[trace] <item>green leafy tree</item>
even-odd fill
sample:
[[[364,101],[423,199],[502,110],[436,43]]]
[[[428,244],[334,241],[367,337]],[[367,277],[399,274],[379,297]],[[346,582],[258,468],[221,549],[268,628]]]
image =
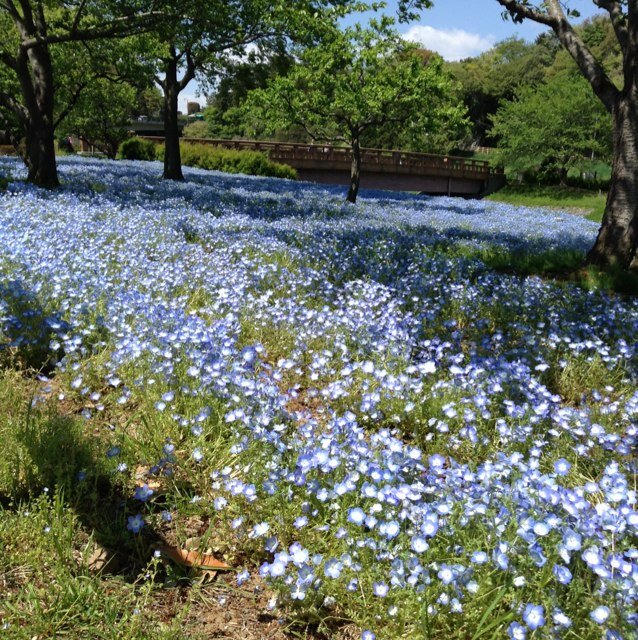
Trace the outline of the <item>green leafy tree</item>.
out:
[[[594,245],[587,256],[587,262],[603,265],[616,265],[638,271],[638,3],[633,0],[593,0],[594,5],[607,12],[613,28],[615,42],[622,52],[622,74],[617,82],[580,32],[576,30],[572,19],[579,14],[559,0],[545,0],[539,3],[528,0],[496,0],[515,22],[530,20],[551,28],[563,47],[573,58],[581,75],[588,81],[597,97],[611,115],[613,131],[613,157],[611,183],[601,227]]]
[[[532,44],[518,38],[510,38],[496,44],[492,49],[472,58],[457,62],[447,63],[447,67],[462,88],[462,95],[472,126],[472,142],[483,145],[494,143],[490,136],[490,118],[497,110],[502,101],[512,99],[519,87],[536,85],[544,80],[546,68],[553,63],[560,46],[554,37],[543,34]]]
[[[392,127],[396,131],[413,131],[420,135],[425,130],[435,130],[445,122],[462,119],[462,108],[450,104],[451,80],[441,71],[441,65],[435,62],[424,66],[416,52],[416,47],[404,41],[392,28],[392,21],[385,19],[372,22],[369,28],[355,27],[327,32],[319,46],[305,47],[299,54],[299,63],[286,77],[279,77],[266,89],[253,92],[247,106],[274,130],[294,125],[302,127],[312,140],[346,143],[352,151],[351,177],[347,200],[355,203],[359,187],[361,168],[361,141],[363,135],[372,130]]]
[[[349,12],[385,7],[383,2],[370,4],[357,0],[297,0],[293,3],[282,0],[183,0],[173,10],[169,19],[163,21],[158,33],[158,45],[155,51],[159,63],[156,81],[162,88],[164,95],[165,148],[164,163],[164,178],[182,180],[177,106],[179,94],[185,89],[189,82],[197,77],[202,83],[218,74],[229,56],[243,54],[248,44],[286,38],[299,42],[308,42],[316,39],[318,34]],[[401,20],[414,19],[418,10],[430,6],[430,0],[400,0],[397,11]]]
[[[119,145],[126,139],[131,119],[140,113],[159,109],[152,102],[154,94],[152,69],[138,54],[147,47],[150,38],[146,35],[132,37],[102,40],[86,43],[81,47],[73,46],[64,51],[55,51],[54,64],[58,78],[56,118],[58,134],[75,134],[83,138],[111,158],[116,156]],[[58,53],[66,54],[58,59]],[[58,108],[65,105],[62,113]]]
[[[253,127],[254,123],[245,121],[249,116],[242,107],[250,91],[265,88],[275,77],[286,75],[294,64],[293,58],[280,41],[275,43],[276,47],[274,51],[262,47],[257,51],[250,52],[245,59],[228,61],[213,92],[209,95],[207,107],[204,111],[204,117],[207,127],[207,135],[214,138],[229,138],[246,135],[249,130],[253,136],[260,138],[260,132]]]
[[[94,81],[81,95],[77,103],[63,123],[62,129],[67,135],[74,134],[85,140],[112,159],[116,157],[119,146],[127,138],[130,125],[131,114],[134,108],[137,92],[135,88],[126,82],[116,82],[103,78],[99,78]]]
[[[245,0],[185,0],[174,7],[170,19],[161,24],[154,47],[150,48],[147,55],[154,57],[157,63],[156,81],[163,91],[163,106],[165,146],[163,175],[165,179],[183,180],[179,139],[178,96],[198,74],[206,71],[210,74],[212,69],[220,65],[224,56],[237,51],[265,34],[265,25],[260,13],[261,1]]]
[[[605,159],[609,158],[611,153],[611,118],[602,105],[595,97],[583,77],[563,74],[535,87],[526,86],[519,89],[513,100],[503,102],[493,118],[492,135],[498,139],[504,164],[520,172],[526,171],[542,165],[543,169],[558,176],[560,183],[564,184],[569,170],[581,166],[587,158],[595,157]]]
[[[59,184],[55,159],[54,137],[57,124],[66,116],[83,89],[83,81],[67,92],[68,104],[61,105],[55,94],[60,83],[58,62],[68,70],[68,62],[78,50],[77,44],[122,37],[147,27],[159,16],[153,0],[66,0],[62,2],[35,0],[0,0],[0,31],[3,35],[0,45],[0,127],[23,152],[29,180],[41,186],[54,187]]]
[[[157,59],[159,63],[157,81],[164,93],[165,151],[164,160],[164,179],[183,180],[179,142],[178,113],[178,97],[190,81],[198,77],[202,82],[218,74],[229,56],[243,54],[246,45],[286,36],[303,39],[307,38],[326,21],[330,23],[349,11],[368,7],[355,0],[299,0],[292,5],[282,0],[275,2],[264,0],[183,0],[174,10],[171,19],[164,22],[158,33]]]

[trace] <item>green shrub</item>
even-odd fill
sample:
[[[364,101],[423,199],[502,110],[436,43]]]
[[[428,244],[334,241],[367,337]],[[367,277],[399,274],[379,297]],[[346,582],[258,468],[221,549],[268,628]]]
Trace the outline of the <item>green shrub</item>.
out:
[[[153,142],[134,137],[127,140],[120,145],[118,156],[122,159],[133,160],[156,160],[156,154],[155,145]]]
[[[210,170],[215,170],[235,174],[242,174],[293,179],[297,177],[296,170],[288,165],[280,164],[269,160],[266,154],[253,151],[238,151],[210,145],[202,144],[180,143],[182,165]],[[156,156],[158,160],[163,160],[164,154],[164,145],[156,145]]]

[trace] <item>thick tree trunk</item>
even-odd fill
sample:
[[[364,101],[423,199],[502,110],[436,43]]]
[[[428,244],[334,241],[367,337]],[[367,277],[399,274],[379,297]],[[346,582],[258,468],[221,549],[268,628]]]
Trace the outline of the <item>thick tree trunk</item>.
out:
[[[349,189],[346,198],[347,202],[355,203],[358,194],[360,182],[361,162],[361,153],[360,142],[358,136],[352,138],[352,144],[351,149],[352,153],[351,172],[351,177]]]
[[[617,99],[612,113],[614,144],[611,182],[604,215],[597,239],[587,257],[587,263],[608,266],[616,265],[626,269],[638,269],[637,247],[638,243],[638,90],[624,91]]]
[[[56,161],[53,128],[44,124],[31,122],[28,126],[24,159],[28,170],[28,181],[38,186],[46,188],[54,188],[59,186]]]
[[[54,133],[54,89],[53,70],[48,46],[43,44],[29,48],[27,56],[23,53],[17,60],[16,72],[21,86],[24,105],[24,111],[21,115],[25,132],[26,143],[24,150],[24,160],[28,170],[28,180],[41,187],[52,188],[59,186],[55,154]]]
[[[177,77],[177,61],[174,56],[167,66],[164,84],[164,122],[165,144],[163,179],[184,181],[181,163],[181,155],[179,141],[178,104],[179,87]]]

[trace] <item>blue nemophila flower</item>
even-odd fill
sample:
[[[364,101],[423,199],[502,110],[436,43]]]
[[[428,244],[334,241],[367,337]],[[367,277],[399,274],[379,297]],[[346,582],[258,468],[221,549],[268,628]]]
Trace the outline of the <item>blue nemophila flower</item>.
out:
[[[471,556],[471,562],[475,564],[485,564],[489,559],[487,553],[480,551],[474,551]]]
[[[571,530],[566,530],[563,536],[563,544],[568,551],[574,551],[582,549],[582,536],[578,532]]]
[[[438,576],[441,581],[444,585],[447,585],[454,581],[455,575],[453,569],[449,566],[444,564],[438,572]]]
[[[373,594],[378,597],[382,598],[386,596],[389,590],[388,585],[382,582],[374,582],[373,585]]]
[[[389,522],[385,523],[380,527],[380,531],[382,535],[383,535],[388,539],[393,539],[399,534],[400,530],[400,526],[398,522],[394,521]]]
[[[325,576],[329,578],[336,579],[340,576],[343,569],[343,565],[338,559],[332,558],[327,561],[324,566],[324,572]]]
[[[257,524],[253,527],[252,534],[256,537],[261,537],[265,535],[270,529],[270,525],[266,522],[261,523]]]
[[[361,640],[376,640],[376,636],[373,632],[368,630],[364,630],[361,636]]]
[[[553,572],[557,580],[562,584],[569,584],[572,579],[572,574],[570,570],[566,566],[562,565],[554,565]]]
[[[590,612],[590,617],[595,623],[600,624],[604,624],[608,619],[610,615],[610,611],[609,607],[605,606],[600,606]]]
[[[568,474],[570,469],[572,465],[568,461],[563,458],[561,458],[554,463],[554,470],[556,474],[560,476],[564,476]]]
[[[517,622],[512,622],[509,626],[507,631],[508,633],[508,637],[514,640],[525,640],[527,637],[527,630],[524,626]]]
[[[553,612],[552,618],[553,622],[560,627],[569,628],[572,624],[571,620],[565,613],[558,609]]]
[[[414,552],[418,554],[423,553],[429,549],[429,545],[424,537],[418,536],[414,536],[411,541],[411,547]]]
[[[348,512],[348,521],[358,525],[360,525],[365,521],[366,515],[362,508],[357,507],[355,508],[351,508]]]
[[[146,483],[141,486],[136,488],[134,494],[134,498],[143,502],[146,502],[154,493],[153,489],[148,488],[150,487]]]
[[[527,604],[523,613],[523,620],[532,631],[540,627],[542,627],[545,623],[545,614],[544,607],[540,605]]]
[[[134,516],[128,516],[127,529],[135,534],[139,533],[144,526],[145,522],[141,514],[137,514]]]

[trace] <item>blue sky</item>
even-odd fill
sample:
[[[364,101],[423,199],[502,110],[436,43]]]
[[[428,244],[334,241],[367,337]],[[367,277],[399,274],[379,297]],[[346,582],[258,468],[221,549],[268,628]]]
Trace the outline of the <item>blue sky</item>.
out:
[[[497,42],[511,36],[517,36],[531,41],[545,30],[542,26],[528,21],[518,24],[501,19],[502,9],[497,0],[434,0],[434,6],[430,9],[422,12],[420,19],[408,25],[401,25],[400,30],[406,37],[440,53],[445,59],[454,60],[477,55],[490,48]],[[571,0],[570,7],[579,10],[583,18],[594,15],[595,6],[591,0]],[[205,104],[205,97],[193,97],[197,90],[195,83],[191,83],[180,97],[180,108],[185,111],[186,101],[193,99]],[[388,12],[396,12],[397,0],[388,0]],[[347,22],[362,21],[362,15],[351,17]]]
[[[422,12],[421,19],[409,25],[401,25],[400,31],[428,48],[438,51],[445,58],[451,60],[477,55],[499,41],[511,36],[517,36],[531,41],[547,28],[529,21],[518,24],[502,19],[502,6],[495,0],[434,0],[434,7]],[[569,3],[572,8],[579,10],[583,18],[594,15],[596,7],[591,0],[573,0]],[[388,11],[396,11],[397,1],[389,0]]]

